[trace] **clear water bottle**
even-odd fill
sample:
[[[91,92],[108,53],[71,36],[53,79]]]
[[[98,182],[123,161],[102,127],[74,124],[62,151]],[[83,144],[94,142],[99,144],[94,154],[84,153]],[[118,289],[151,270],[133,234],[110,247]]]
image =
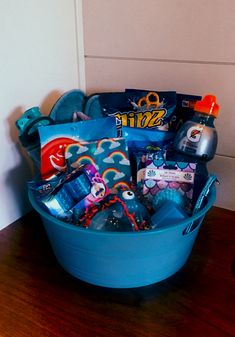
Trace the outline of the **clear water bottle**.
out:
[[[219,106],[216,102],[216,97],[213,95],[206,95],[201,101],[197,101],[194,108],[195,112],[192,119],[184,123],[177,133],[174,142],[174,147],[176,151],[180,153],[194,158],[198,160],[203,160],[208,161],[214,158],[218,140],[217,132],[214,125],[214,119],[218,116]]]

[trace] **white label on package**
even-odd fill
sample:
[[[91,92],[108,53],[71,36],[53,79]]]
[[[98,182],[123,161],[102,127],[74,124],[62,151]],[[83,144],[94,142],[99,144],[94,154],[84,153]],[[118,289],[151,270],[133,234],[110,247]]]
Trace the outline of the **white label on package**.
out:
[[[160,169],[148,168],[150,169],[146,169],[146,176],[145,174],[146,179],[157,180],[174,181],[188,183],[193,183],[194,181],[194,173],[188,172],[184,172],[175,170],[163,169],[165,170]]]

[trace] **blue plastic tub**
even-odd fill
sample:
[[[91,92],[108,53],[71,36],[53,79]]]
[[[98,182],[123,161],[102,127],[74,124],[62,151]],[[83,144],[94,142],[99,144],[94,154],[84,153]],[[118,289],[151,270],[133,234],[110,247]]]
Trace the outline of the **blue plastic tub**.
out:
[[[209,209],[212,207],[216,197],[216,190],[214,186],[211,192],[206,206],[194,216],[183,221],[173,226],[159,230],[154,230],[139,232],[122,233],[118,232],[103,232],[80,228],[60,221],[48,214],[40,208],[34,198],[33,194],[29,191],[29,198],[34,209],[40,214],[56,258],[65,270],[77,278],[92,284],[114,288],[129,288],[143,286],[155,283],[167,278],[177,272],[186,262],[191,252],[200,227],[204,217]],[[187,233],[189,227],[191,231]]]

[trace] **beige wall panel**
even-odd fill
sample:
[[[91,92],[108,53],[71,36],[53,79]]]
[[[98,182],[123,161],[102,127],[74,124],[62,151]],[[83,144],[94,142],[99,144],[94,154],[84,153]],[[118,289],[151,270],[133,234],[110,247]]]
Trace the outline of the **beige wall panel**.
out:
[[[102,55],[116,57],[123,57],[146,58],[208,61],[217,62],[235,62],[235,42],[234,38],[235,24],[234,16],[235,10],[235,0],[211,0],[207,1],[189,0],[89,0],[83,0],[84,14],[85,52],[86,55]]]
[[[217,187],[217,198],[216,205],[220,207],[235,210],[235,158],[231,158],[219,156],[216,156],[208,165],[210,172],[215,172],[219,179],[220,183]]]

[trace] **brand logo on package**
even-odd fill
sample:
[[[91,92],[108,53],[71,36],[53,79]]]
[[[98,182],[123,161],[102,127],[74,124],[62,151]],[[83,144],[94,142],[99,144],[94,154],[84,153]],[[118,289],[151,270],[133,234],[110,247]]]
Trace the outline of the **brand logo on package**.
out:
[[[199,142],[202,134],[203,128],[204,127],[198,127],[192,126],[194,127],[189,128],[187,132],[187,138],[190,140],[188,141],[195,142]]]
[[[139,99],[137,103],[131,102],[131,103],[138,111],[119,112],[119,111],[113,114],[117,119],[124,126],[139,128],[154,128],[159,127],[163,125],[164,118],[167,113],[167,109],[163,108],[164,102],[160,102],[159,95],[155,92],[148,92],[147,95]]]
[[[163,125],[163,121],[164,117],[166,114],[166,110],[164,109],[159,109],[161,110],[157,110],[138,112],[133,112],[135,111],[127,112],[118,112],[114,114],[117,119],[121,122],[123,126],[135,127],[140,128],[155,128]]]

